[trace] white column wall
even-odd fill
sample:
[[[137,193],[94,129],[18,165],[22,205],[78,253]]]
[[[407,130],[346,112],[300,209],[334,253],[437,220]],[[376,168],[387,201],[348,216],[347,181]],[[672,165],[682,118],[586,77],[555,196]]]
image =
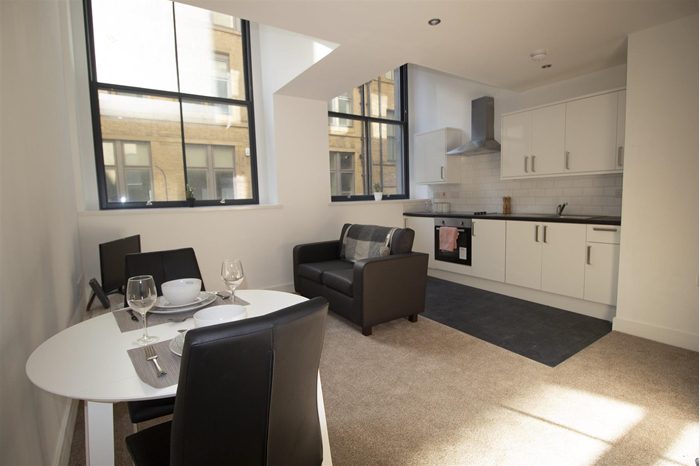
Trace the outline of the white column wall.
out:
[[[65,57],[70,48],[70,39],[68,2],[55,0],[33,1],[0,1],[1,82],[0,191],[0,375],[0,465],[57,465],[63,452],[64,436],[72,436],[70,400],[51,395],[33,386],[25,374],[25,363],[32,351],[49,337],[70,325],[80,316],[83,284],[79,254],[74,172],[76,133],[70,82],[72,71]]]
[[[698,16],[694,15],[630,35],[628,44],[625,170],[623,182],[622,227],[617,315],[613,322],[613,329],[662,342],[694,350],[698,350]]]

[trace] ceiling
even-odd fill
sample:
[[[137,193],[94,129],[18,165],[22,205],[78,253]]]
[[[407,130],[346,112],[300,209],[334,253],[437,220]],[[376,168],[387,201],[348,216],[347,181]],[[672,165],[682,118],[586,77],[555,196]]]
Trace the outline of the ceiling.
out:
[[[404,63],[412,63],[504,89],[520,91],[620,64],[626,62],[627,34],[698,12],[698,0],[464,0],[460,1],[338,0],[299,1],[289,0],[184,0],[190,4],[238,16],[260,23],[338,43],[339,47],[290,84],[290,93],[304,96],[328,98],[338,94],[338,90],[358,85],[387,70]],[[530,60],[529,54],[536,49],[547,49],[547,58],[538,64]],[[443,21],[437,26],[428,26],[427,21],[435,16]],[[340,87],[318,85],[331,77]],[[542,69],[541,64],[552,64],[550,68]]]

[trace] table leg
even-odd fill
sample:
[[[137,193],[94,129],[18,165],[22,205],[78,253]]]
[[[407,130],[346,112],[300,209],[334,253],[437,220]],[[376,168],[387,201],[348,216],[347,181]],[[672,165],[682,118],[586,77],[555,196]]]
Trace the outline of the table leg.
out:
[[[115,462],[114,455],[114,438],[113,407],[113,403],[106,403],[86,401],[85,406],[85,434],[86,462],[87,466],[113,466]]]
[[[325,412],[325,408],[320,377],[319,374],[317,381],[317,391],[318,407],[319,421],[321,430],[323,449],[323,459],[322,466],[332,466],[332,460],[328,434],[326,417]]]

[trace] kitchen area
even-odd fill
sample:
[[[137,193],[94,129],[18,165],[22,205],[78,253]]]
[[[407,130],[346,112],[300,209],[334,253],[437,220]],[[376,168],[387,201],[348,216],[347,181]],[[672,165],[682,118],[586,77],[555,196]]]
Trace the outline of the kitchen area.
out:
[[[430,200],[403,213],[405,225],[415,230],[414,250],[430,254],[429,276],[610,321],[615,317],[621,228],[622,184],[624,161],[625,103],[624,70],[623,66],[601,72],[590,80],[596,82],[597,89],[578,82],[558,84],[531,91],[529,95],[508,95],[497,89],[472,89],[463,103],[468,114],[468,124],[418,129],[413,140],[415,190]],[[600,87],[602,81],[608,81],[607,88]]]

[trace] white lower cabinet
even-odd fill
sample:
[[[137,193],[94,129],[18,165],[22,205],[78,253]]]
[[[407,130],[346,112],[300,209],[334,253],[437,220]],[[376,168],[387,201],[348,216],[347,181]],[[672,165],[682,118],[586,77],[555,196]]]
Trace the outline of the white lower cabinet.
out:
[[[431,217],[408,217],[405,218],[405,226],[414,230],[415,234],[412,250],[416,252],[422,252],[430,255],[430,263],[432,264],[434,253],[434,219]]]
[[[579,224],[506,221],[506,267],[505,282],[511,284],[583,299],[584,277],[583,265],[585,249],[586,225]]]
[[[616,305],[619,262],[619,226],[589,225],[587,235],[585,270],[585,286],[584,299],[610,305]]]
[[[435,238],[434,233],[434,219],[430,217],[414,217],[406,216],[405,226],[415,231],[413,250],[430,254],[429,267],[566,296],[616,306],[620,232],[620,226],[479,219],[473,219],[472,230],[472,267],[434,261]]]
[[[505,282],[529,288],[539,289],[541,285],[542,251],[539,236],[540,224],[532,222],[520,221],[506,221],[506,261]]]
[[[505,281],[505,254],[506,222],[501,220],[474,219],[472,223],[472,261],[470,274],[478,277],[501,282]]]

